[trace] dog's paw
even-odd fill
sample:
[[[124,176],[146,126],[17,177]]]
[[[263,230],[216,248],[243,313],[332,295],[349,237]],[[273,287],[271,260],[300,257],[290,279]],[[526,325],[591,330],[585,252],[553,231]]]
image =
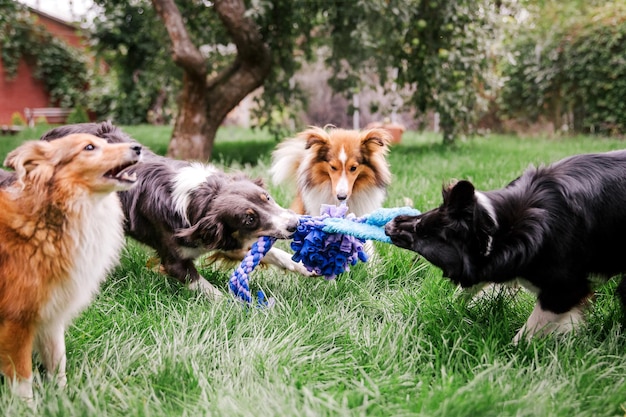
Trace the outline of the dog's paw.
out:
[[[287,269],[300,274],[306,277],[313,277],[318,276],[320,275],[313,273],[315,272],[310,271],[301,263],[292,262],[292,266],[291,264]]]
[[[34,397],[32,385],[32,376],[27,379],[18,379],[11,383],[11,389],[14,394],[21,399],[28,403],[34,402]]]
[[[67,386],[67,376],[65,372],[57,373],[52,372],[48,372],[46,375],[47,375],[47,380],[51,382],[52,383],[56,384],[57,387],[63,389]]]
[[[200,277],[199,279],[189,283],[187,286],[190,290],[199,292],[210,297],[215,300],[217,300],[223,297],[223,293],[215,287],[204,278]]]

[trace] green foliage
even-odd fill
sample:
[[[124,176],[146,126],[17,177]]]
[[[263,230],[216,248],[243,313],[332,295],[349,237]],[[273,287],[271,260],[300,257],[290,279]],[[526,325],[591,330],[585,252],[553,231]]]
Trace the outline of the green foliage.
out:
[[[95,18],[92,35],[95,51],[110,67],[109,80],[105,80],[95,86],[98,96],[95,106],[98,117],[111,119],[121,124],[137,124],[147,122],[151,113],[156,114],[157,122],[166,123],[170,121],[175,111],[176,99],[181,83],[181,71],[172,61],[170,57],[166,29],[156,14],[149,1],[107,1],[101,0],[96,2],[105,12]],[[195,22],[196,13],[190,13],[194,18],[189,20]]]
[[[14,126],[24,126],[26,125],[26,121],[22,115],[22,114],[18,112],[14,112],[11,116],[11,124]]]
[[[410,101],[421,110],[432,109],[440,113],[445,142],[451,142],[462,133],[471,131],[480,107],[480,96],[488,86],[486,75],[490,67],[490,40],[495,38],[498,30],[497,23],[500,10],[490,1],[462,0],[447,1],[435,0],[424,0],[410,10],[409,23],[402,43],[399,48],[394,49],[394,57],[400,70],[399,77],[400,82],[415,85],[417,90]]]
[[[623,99],[626,94],[626,5],[622,2],[610,2],[598,7],[587,9],[584,15],[566,20],[561,27],[553,28],[548,36],[542,25],[536,25],[537,29],[519,36],[512,46],[512,58],[503,64],[503,74],[507,80],[502,91],[500,101],[503,112],[510,117],[526,117],[533,121],[542,116],[553,122],[558,129],[563,124],[562,117],[567,116],[571,128],[578,132],[618,135],[626,133],[626,104]]]
[[[15,77],[20,59],[25,60],[34,67],[34,76],[43,81],[54,105],[69,108],[79,105],[87,105],[85,92],[89,77],[89,72],[85,56],[79,51],[54,37],[41,25],[36,23],[26,7],[12,0],[0,0],[0,8],[3,12],[0,18],[0,46],[5,73],[0,76]]]
[[[82,123],[89,122],[89,118],[88,114],[86,110],[83,106],[76,106],[70,113],[67,118],[66,122],[67,124]]]
[[[258,107],[257,117],[258,123],[276,133],[285,128],[293,130],[297,114],[306,104],[306,98],[293,77],[305,60],[312,60],[321,55],[333,73],[330,83],[335,92],[350,96],[370,82],[364,74],[378,74],[373,83],[388,86],[395,81],[412,91],[406,105],[415,105],[423,112],[434,110],[441,113],[446,141],[451,141],[461,132],[471,131],[474,119],[482,105],[481,96],[489,87],[484,76],[490,62],[489,41],[498,30],[497,21],[499,9],[487,0],[458,0],[450,1],[428,0],[359,0],[355,2],[319,0],[310,1],[267,0],[246,2],[248,15],[255,20],[272,54],[272,67],[261,94],[256,96]],[[95,38],[98,50],[108,57],[117,75],[117,87],[103,96],[103,107],[108,107],[115,120],[125,123],[144,121],[159,92],[165,87],[169,106],[175,106],[173,96],[179,89],[181,72],[172,63],[164,44],[167,34],[148,1],[97,0],[106,12],[96,20]],[[177,1],[188,30],[196,45],[203,45],[210,76],[231,64],[236,55],[226,47],[230,40],[213,8],[205,2]],[[115,54],[106,54],[111,49]]]

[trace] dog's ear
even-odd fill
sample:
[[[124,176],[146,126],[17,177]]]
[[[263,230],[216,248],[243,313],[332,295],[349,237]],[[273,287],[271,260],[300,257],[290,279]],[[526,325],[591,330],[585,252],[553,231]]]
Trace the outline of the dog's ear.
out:
[[[51,178],[54,172],[54,166],[59,163],[59,156],[54,151],[50,143],[43,141],[28,141],[9,153],[4,162],[4,166],[14,169],[17,175],[17,182],[24,185],[24,179],[28,176],[39,182],[45,182]]]
[[[214,215],[210,215],[200,219],[198,222],[187,228],[178,230],[176,234],[177,238],[185,240],[188,246],[192,246],[199,242],[208,249],[216,249],[229,250],[237,248],[237,241],[231,236],[226,231],[223,223]]]
[[[324,147],[328,146],[329,142],[329,137],[326,131],[318,127],[312,127],[298,134],[298,136],[304,139],[306,143],[305,148],[306,150],[314,146],[319,146]]]
[[[475,192],[475,188],[471,182],[464,180],[454,183],[444,194],[444,204],[447,208],[449,213],[452,215],[461,215],[467,212],[468,208],[472,207],[475,201],[474,196]]]
[[[265,189],[265,184],[263,179],[259,177],[259,178],[254,179],[253,182],[260,187]]]
[[[371,154],[382,149],[383,151],[387,151],[389,143],[391,142],[391,134],[387,130],[380,128],[375,128],[365,131],[361,139],[361,146],[365,154]]]
[[[212,219],[215,216],[211,216],[211,219],[208,217],[204,217],[200,219],[192,225],[183,229],[179,229],[176,233],[176,237],[183,239],[189,243],[189,246],[193,246],[194,242],[216,242],[220,240],[219,238],[223,233],[223,225],[215,220]]]
[[[236,173],[230,178],[234,181],[251,181],[255,184],[265,189],[265,184],[263,179],[261,178],[252,179],[247,175],[243,173]],[[218,183],[219,186],[222,183]],[[215,194],[217,194],[216,191]]]

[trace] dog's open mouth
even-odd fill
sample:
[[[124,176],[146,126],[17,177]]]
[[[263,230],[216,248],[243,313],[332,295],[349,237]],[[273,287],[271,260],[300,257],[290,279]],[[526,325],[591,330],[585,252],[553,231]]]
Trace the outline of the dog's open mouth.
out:
[[[137,176],[134,172],[129,174],[126,169],[136,164],[136,160],[123,165],[118,166],[108,171],[104,174],[104,177],[110,179],[114,179],[121,182],[125,182],[132,183],[137,180]]]

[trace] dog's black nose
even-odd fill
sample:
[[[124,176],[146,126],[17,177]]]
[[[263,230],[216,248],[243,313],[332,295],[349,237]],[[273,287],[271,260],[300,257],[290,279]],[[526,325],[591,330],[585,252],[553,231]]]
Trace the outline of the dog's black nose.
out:
[[[295,232],[297,229],[297,223],[293,223],[295,224],[288,224],[286,228],[287,231],[291,233]]]
[[[141,153],[142,147],[139,145],[135,145],[131,147],[131,151],[132,150],[138,155],[142,154]]]
[[[343,201],[347,199],[347,194],[337,194],[337,198],[339,201]]]

